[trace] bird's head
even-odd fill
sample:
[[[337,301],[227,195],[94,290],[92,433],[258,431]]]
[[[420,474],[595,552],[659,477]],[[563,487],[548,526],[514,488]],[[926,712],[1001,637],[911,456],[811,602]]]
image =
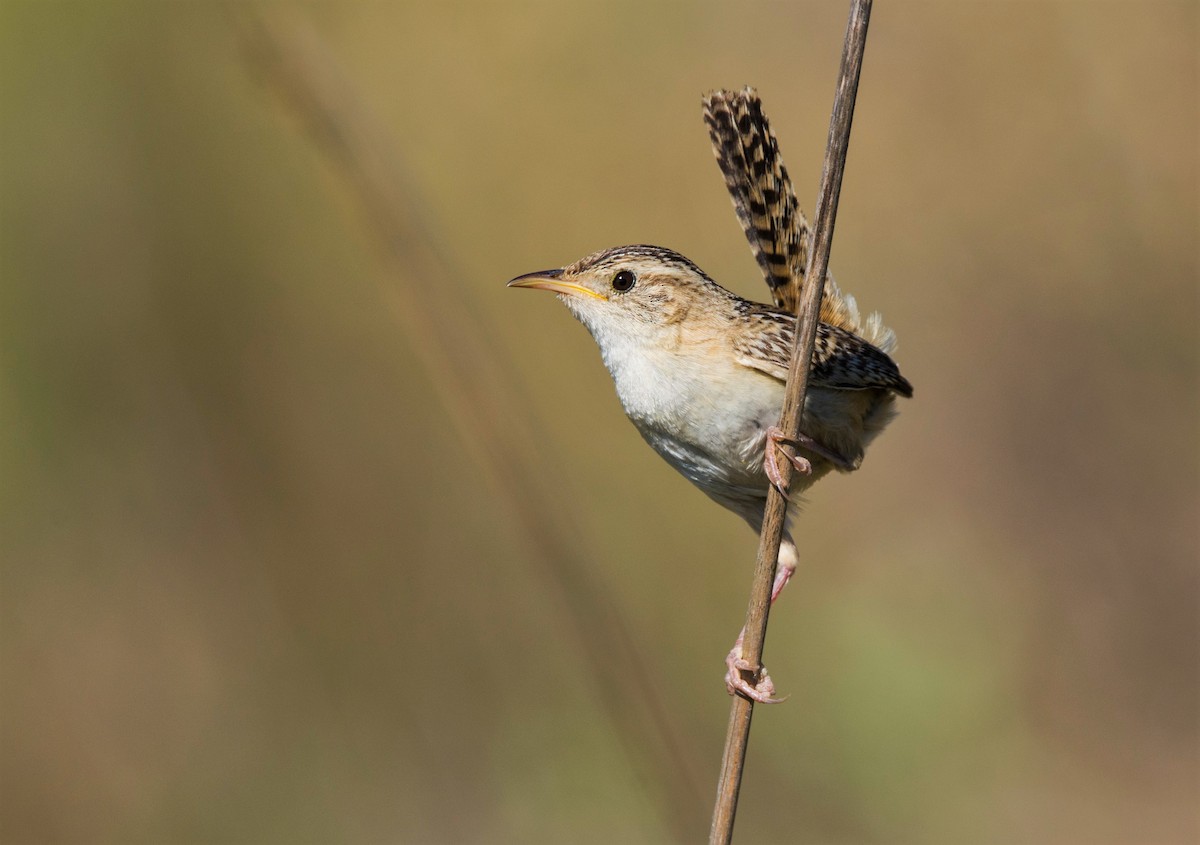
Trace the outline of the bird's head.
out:
[[[573,313],[590,331],[602,347],[611,342],[659,343],[665,328],[686,322],[693,323],[705,314],[720,313],[733,297],[684,256],[666,248],[644,245],[633,245],[613,248],[593,254],[563,268],[526,274],[511,280],[507,286],[541,289],[555,292]]]

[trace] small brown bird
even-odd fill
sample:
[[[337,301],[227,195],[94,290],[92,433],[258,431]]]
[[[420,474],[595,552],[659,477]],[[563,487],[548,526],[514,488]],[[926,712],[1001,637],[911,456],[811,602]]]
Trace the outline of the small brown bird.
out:
[[[690,260],[667,248],[634,244],[601,251],[568,266],[519,276],[509,286],[552,290],[596,340],[626,414],[655,451],[706,494],[747,521],[756,532],[761,530],[768,484],[780,486],[777,457],[780,453],[798,468],[790,488],[793,500],[832,469],[849,472],[859,467],[866,447],[895,415],[894,396],[912,396],[912,388],[887,353],[894,347],[894,336],[874,314],[861,325],[853,299],[832,288],[839,323],[819,322],[806,403],[794,457],[781,449],[782,435],[777,429],[795,330],[795,315],[777,308],[748,301],[721,287]],[[742,661],[740,635],[727,659],[726,687],[761,702],[775,701],[773,684],[764,669],[755,687],[741,677]],[[793,539],[785,533],[771,597],[774,601],[796,568],[797,554]]]

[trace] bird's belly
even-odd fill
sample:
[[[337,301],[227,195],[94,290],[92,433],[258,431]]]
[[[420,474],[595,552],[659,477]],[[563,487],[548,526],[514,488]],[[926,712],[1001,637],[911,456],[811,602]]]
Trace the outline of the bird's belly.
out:
[[[650,446],[680,473],[702,489],[733,487],[765,490],[766,482],[761,467],[761,442],[757,450],[759,457],[756,467],[750,466],[735,452],[735,460],[730,460],[731,455],[719,455],[702,445],[687,441],[671,434],[647,428],[640,428],[641,433]],[[749,446],[747,451],[753,451],[753,446]]]
[[[678,412],[663,417],[647,418],[631,413],[631,418],[648,444],[679,472],[711,496],[764,496],[768,482],[762,469],[766,429],[777,422],[782,399],[782,389],[770,380],[754,378],[740,382],[736,395],[721,390],[719,384],[710,383],[691,395]]]

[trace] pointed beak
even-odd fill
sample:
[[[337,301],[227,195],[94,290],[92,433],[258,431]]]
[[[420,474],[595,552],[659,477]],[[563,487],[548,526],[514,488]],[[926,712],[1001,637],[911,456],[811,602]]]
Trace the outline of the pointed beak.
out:
[[[590,289],[580,285],[562,280],[563,271],[559,269],[554,269],[525,274],[517,277],[507,283],[507,287],[539,289],[551,291],[559,294],[575,296],[584,295],[603,300],[606,298]]]

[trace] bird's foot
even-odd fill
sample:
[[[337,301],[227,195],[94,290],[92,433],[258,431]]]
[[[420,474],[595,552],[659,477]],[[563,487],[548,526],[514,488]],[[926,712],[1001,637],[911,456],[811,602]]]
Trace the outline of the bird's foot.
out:
[[[784,455],[801,475],[808,475],[812,474],[812,464],[806,459],[800,456],[791,454],[783,449],[784,445],[803,448],[832,464],[843,471],[851,471],[858,468],[860,462],[851,460],[801,432],[794,438],[786,437],[779,426],[771,426],[766,430],[767,442],[764,461],[764,468],[769,480],[781,493],[785,493],[778,461],[777,453]]]
[[[791,439],[785,436],[781,428],[777,426],[770,426],[766,432],[766,445],[764,463],[764,469],[770,483],[783,495],[787,496],[787,490],[783,480],[777,456],[781,454],[792,464],[796,471],[804,475],[809,475],[812,471],[812,464],[806,459],[783,450],[784,445],[801,445],[806,438]]]
[[[726,659],[727,671],[724,679],[729,695],[739,694],[754,701],[765,704],[781,703],[788,697],[775,698],[775,687],[765,667],[752,664],[742,656],[742,640],[740,636]],[[747,679],[745,673],[749,673],[754,680],[753,684]]]

